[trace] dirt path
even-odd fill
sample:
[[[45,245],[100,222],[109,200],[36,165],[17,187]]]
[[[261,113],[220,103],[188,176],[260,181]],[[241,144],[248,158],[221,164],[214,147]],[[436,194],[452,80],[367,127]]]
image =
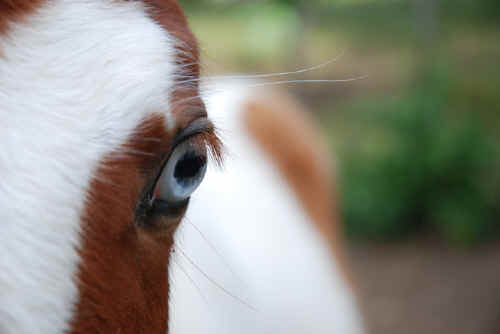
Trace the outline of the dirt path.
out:
[[[350,254],[355,275],[359,283],[363,308],[370,334],[495,334],[500,333],[500,243],[490,245],[472,250],[460,250],[448,248],[438,241],[432,240],[420,240],[397,244],[371,245],[357,245],[351,247]]]

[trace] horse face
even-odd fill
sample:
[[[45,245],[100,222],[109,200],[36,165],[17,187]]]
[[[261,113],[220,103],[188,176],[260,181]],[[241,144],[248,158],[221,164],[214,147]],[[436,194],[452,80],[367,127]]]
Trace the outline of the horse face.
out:
[[[176,0],[113,1],[109,0],[63,0],[15,1],[2,0],[0,5],[0,171],[3,180],[0,184],[0,218],[3,230],[0,239],[1,267],[0,332],[5,333],[166,333],[168,324],[168,265],[174,232],[185,211],[190,195],[203,176],[208,148],[218,153],[218,142],[198,94],[198,48]]]

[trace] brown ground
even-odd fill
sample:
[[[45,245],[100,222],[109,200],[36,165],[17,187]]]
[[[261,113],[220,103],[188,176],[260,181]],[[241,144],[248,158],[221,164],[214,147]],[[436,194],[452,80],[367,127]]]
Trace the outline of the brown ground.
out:
[[[447,247],[438,241],[426,239],[396,244],[372,245],[356,245],[351,247],[350,254],[355,275],[359,285],[363,309],[370,334],[493,334],[500,333],[500,243],[484,246],[473,250],[455,249]]]

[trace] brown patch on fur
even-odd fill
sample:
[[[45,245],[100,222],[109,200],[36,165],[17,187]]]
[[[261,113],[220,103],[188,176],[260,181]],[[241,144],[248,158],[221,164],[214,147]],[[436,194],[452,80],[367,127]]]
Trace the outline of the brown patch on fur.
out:
[[[43,0],[0,0],[0,34],[5,33],[8,29],[9,23],[22,21],[25,16],[30,14],[34,12],[39,8],[40,8],[45,1]]]
[[[104,160],[90,186],[89,196],[82,222],[82,241],[80,270],[78,275],[79,297],[71,333],[166,333],[168,314],[168,279],[167,270],[170,249],[173,242],[172,237],[164,243],[159,243],[135,226],[135,210],[143,188],[152,174],[161,164],[163,154],[169,151],[172,139],[165,130],[163,117],[157,116],[143,124],[136,132],[133,139],[123,147],[123,153],[114,153]],[[126,153],[129,148],[134,150],[135,154]]]
[[[80,250],[81,261],[78,276],[79,299],[71,326],[73,334],[94,333],[163,333],[167,333],[168,319],[168,295],[169,291],[168,274],[169,257],[173,244],[173,233],[181,218],[176,216],[166,218],[174,228],[167,231],[152,231],[137,224],[135,215],[138,204],[146,186],[152,182],[172,149],[174,134],[188,124],[184,124],[170,135],[164,127],[165,122],[162,115],[156,115],[139,126],[129,141],[119,151],[112,153],[101,163],[90,186],[88,199],[82,220],[82,246]],[[218,141],[212,131],[201,135],[202,144],[218,145]],[[219,147],[215,146],[210,149],[219,153]]]
[[[321,235],[326,239],[338,262],[344,267],[344,255],[342,249],[342,231],[339,222],[338,199],[334,190],[335,183],[328,151],[323,145],[324,141],[318,133],[313,121],[296,102],[285,94],[260,94],[258,99],[251,100],[246,104],[245,121],[249,132],[268,156],[277,166],[280,172],[293,190],[299,201],[309,215]],[[346,277],[350,277],[348,271],[344,270]]]

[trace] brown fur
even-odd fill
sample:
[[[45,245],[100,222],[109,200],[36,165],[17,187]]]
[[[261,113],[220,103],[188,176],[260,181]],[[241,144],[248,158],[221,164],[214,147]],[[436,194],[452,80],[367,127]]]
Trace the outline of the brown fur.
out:
[[[314,126],[314,122],[295,101],[283,94],[267,94],[263,93],[246,104],[245,121],[251,135],[274,163],[293,190],[297,198],[312,220],[320,234],[326,239],[338,262],[345,263],[342,251],[341,238],[342,234],[337,206],[338,200],[334,190],[335,186],[328,150],[322,145],[324,141],[318,133],[318,129]],[[345,275],[349,277],[348,272],[344,270]]]
[[[76,314],[73,320],[71,334],[93,333],[166,333],[168,320],[168,270],[170,251],[173,244],[173,229],[168,233],[156,234],[137,225],[135,218],[136,206],[144,188],[157,174],[162,163],[172,148],[172,135],[165,130],[163,116],[155,115],[138,127],[129,142],[123,148],[125,153],[115,152],[105,158],[90,185],[89,196],[82,222],[83,226],[80,269],[78,275],[79,301],[76,307]],[[209,145],[218,141],[212,134],[205,137]],[[130,147],[137,153],[126,153]],[[212,148],[217,153],[218,147]],[[177,217],[176,225],[181,217]]]
[[[46,1],[44,0],[0,0],[0,34],[5,33],[8,29],[9,23],[14,22],[22,21],[26,16],[32,13],[42,6]]]
[[[148,179],[161,164],[162,155],[170,149],[171,136],[164,130],[162,117],[157,116],[144,123],[136,134],[138,138],[150,138],[159,139],[140,142],[133,140],[125,146],[146,153],[137,155],[112,154],[104,160],[90,186],[88,201],[82,221],[83,226],[80,270],[78,275],[79,297],[71,333],[166,333],[168,314],[168,280],[167,269],[172,238],[166,239],[165,243],[159,243],[135,226],[135,210],[141,191]]]

